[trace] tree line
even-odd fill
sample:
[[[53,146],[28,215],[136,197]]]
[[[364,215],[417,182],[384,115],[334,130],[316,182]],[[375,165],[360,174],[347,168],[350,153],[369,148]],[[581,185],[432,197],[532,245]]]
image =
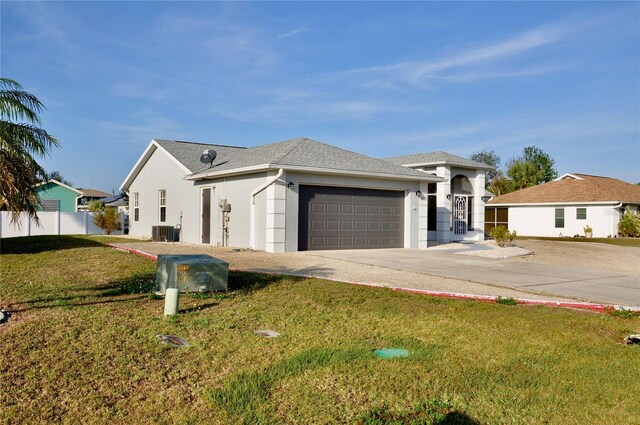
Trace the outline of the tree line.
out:
[[[558,173],[555,167],[555,160],[548,154],[541,149],[535,146],[528,146],[523,149],[522,154],[509,160],[502,169],[501,157],[494,150],[484,149],[476,152],[470,156],[470,159],[492,166],[495,169],[487,171],[485,186],[487,190],[498,196],[518,190],[551,181],[558,177]]]

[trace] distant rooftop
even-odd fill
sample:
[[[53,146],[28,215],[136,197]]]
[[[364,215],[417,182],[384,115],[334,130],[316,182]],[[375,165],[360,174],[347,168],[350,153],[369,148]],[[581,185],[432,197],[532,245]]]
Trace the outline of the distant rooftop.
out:
[[[640,187],[614,178],[575,173],[563,175],[556,180],[495,197],[488,204],[556,203],[577,202],[608,202],[640,204]]]

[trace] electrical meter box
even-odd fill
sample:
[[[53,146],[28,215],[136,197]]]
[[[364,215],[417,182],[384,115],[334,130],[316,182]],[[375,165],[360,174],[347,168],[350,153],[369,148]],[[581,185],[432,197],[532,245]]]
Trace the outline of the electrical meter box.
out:
[[[196,255],[159,255],[157,261],[157,268],[156,285],[153,290],[157,293],[164,294],[167,288],[177,288],[182,292],[207,292],[228,290],[228,262],[207,255],[199,254]]]

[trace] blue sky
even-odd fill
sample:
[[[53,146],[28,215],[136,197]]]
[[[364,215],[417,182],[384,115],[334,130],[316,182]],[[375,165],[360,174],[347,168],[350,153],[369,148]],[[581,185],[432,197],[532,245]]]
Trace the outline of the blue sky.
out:
[[[43,124],[63,145],[42,162],[47,170],[58,170],[76,186],[116,190],[152,137],[233,145],[252,146],[303,136],[378,157],[442,150],[466,157],[479,149],[494,149],[505,162],[529,145],[537,145],[554,157],[559,172],[579,172],[616,177],[634,183],[640,181],[640,3],[480,3],[362,3],[64,2],[1,2],[1,74],[19,81],[46,104]]]

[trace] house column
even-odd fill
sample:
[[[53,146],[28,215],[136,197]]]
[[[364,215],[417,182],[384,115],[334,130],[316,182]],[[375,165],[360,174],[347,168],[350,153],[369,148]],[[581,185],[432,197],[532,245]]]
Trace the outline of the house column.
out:
[[[279,179],[266,189],[266,251],[276,253],[285,251],[285,228],[286,188],[286,179]]]
[[[420,190],[422,194],[419,199],[418,206],[418,214],[419,218],[418,233],[419,237],[418,242],[418,249],[426,249],[428,246],[428,200],[427,196],[428,192],[428,182],[420,182]]]
[[[474,188],[473,186],[474,193],[473,218],[473,224],[476,234],[474,239],[479,240],[484,240],[485,208],[485,202],[481,199],[485,194],[485,183],[486,179],[484,170],[476,170],[476,175],[474,181]]]
[[[443,166],[438,166],[436,170],[437,176],[444,178],[444,181],[437,183],[437,235],[436,240],[440,242],[449,242],[451,239],[450,220],[452,199],[447,199],[447,195],[451,195],[451,171],[449,167]]]

